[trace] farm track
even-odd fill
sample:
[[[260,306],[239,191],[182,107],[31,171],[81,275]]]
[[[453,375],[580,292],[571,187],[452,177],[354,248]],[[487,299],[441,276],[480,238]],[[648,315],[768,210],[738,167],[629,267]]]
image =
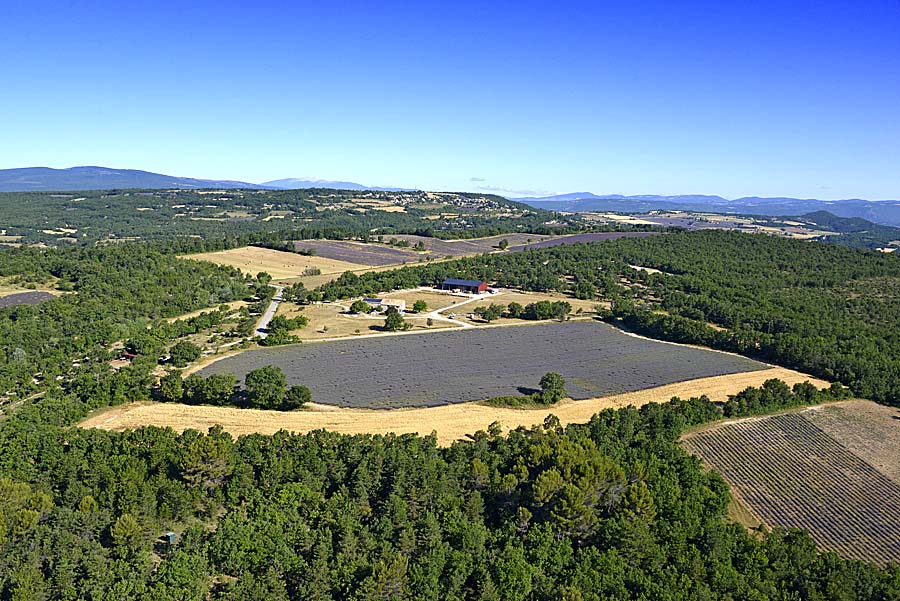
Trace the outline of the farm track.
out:
[[[807,529],[819,545],[842,556],[885,564],[900,560],[900,485],[848,450],[827,433],[806,419],[802,413],[789,413],[723,424],[687,437],[684,442],[685,446],[722,474],[752,511],[766,524]]]

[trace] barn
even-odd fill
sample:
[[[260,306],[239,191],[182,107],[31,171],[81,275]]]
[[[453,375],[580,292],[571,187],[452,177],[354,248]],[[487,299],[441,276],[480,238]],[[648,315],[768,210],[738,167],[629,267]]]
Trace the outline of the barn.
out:
[[[445,290],[458,290],[470,293],[482,293],[487,291],[488,286],[487,282],[482,281],[448,278],[440,285],[440,289]]]

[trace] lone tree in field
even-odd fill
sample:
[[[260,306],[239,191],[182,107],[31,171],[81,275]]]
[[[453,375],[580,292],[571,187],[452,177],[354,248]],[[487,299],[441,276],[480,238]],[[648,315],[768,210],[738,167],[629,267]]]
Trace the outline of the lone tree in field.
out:
[[[253,406],[265,409],[275,409],[281,406],[285,396],[286,382],[285,374],[279,367],[269,365],[250,371],[245,378],[248,402]]]
[[[505,250],[507,249],[509,245],[509,241],[506,239],[501,239],[497,247],[501,250]]]
[[[404,331],[410,329],[411,325],[405,321],[403,317],[395,307],[389,307],[386,314],[386,318],[384,326],[385,330],[393,332],[396,331]]]
[[[549,372],[544,375],[540,381],[541,392],[537,395],[540,402],[544,404],[553,404],[561,400],[566,396],[565,381],[559,373],[553,372]]]
[[[416,300],[412,306],[412,310],[417,313],[421,313],[427,311],[428,307],[426,302],[420,299]]]
[[[349,309],[351,313],[357,314],[370,313],[371,309],[370,305],[363,300],[360,299],[355,301],[351,304]]]

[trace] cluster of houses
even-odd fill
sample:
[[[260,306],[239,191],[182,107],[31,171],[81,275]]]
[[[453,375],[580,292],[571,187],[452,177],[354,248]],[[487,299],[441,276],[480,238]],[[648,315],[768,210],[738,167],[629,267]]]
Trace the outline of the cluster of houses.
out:
[[[490,291],[488,283],[483,281],[448,278],[443,281],[437,288],[442,290],[459,293],[481,294]],[[374,310],[380,312],[385,312],[392,307],[401,313],[406,312],[406,301],[399,299],[377,298],[363,298],[362,300],[366,303]]]
[[[384,312],[392,307],[402,314],[406,309],[406,301],[398,299],[370,298],[364,298],[363,301],[376,311],[380,312]]]

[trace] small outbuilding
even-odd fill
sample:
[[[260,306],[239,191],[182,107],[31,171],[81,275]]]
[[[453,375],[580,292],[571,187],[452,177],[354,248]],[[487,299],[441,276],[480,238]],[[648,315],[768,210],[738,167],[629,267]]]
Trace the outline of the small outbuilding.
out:
[[[402,313],[406,311],[406,301],[401,299],[368,298],[364,298],[363,301],[367,303],[372,309],[381,312],[385,311],[392,307],[396,309],[398,312]]]
[[[457,290],[469,293],[482,293],[487,291],[488,287],[487,282],[482,281],[448,278],[438,287],[443,290]]]

